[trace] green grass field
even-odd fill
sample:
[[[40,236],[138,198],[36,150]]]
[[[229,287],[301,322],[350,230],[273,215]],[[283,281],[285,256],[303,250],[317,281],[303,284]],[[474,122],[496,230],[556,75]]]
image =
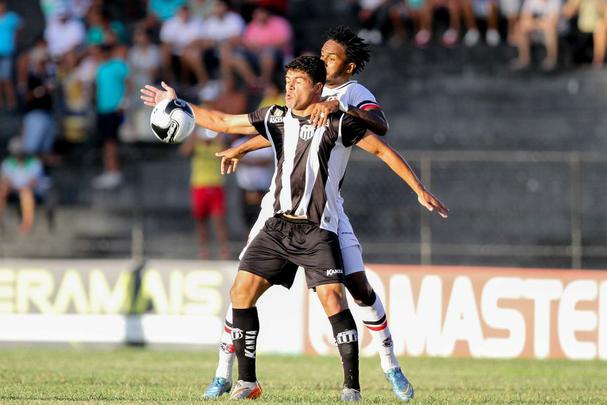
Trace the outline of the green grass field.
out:
[[[201,391],[214,372],[216,353],[209,352],[137,349],[101,350],[3,348],[0,352],[0,404],[44,403],[48,404],[85,403],[201,403]],[[592,404],[607,403],[607,364],[599,362],[582,362],[558,361],[406,358],[401,360],[417,391],[414,403],[427,404],[518,404],[525,403]],[[331,404],[339,402],[341,368],[337,357],[273,356],[259,355],[258,360],[258,376],[264,388],[264,394],[258,403],[294,403]],[[388,385],[380,371],[378,360],[366,358],[361,361],[361,380],[364,403],[395,403]],[[211,401],[220,405],[229,401]]]

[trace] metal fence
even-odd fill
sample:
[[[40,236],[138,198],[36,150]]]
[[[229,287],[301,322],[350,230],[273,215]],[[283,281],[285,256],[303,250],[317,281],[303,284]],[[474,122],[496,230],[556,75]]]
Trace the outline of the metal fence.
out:
[[[365,215],[355,208],[351,219],[361,238],[365,252],[374,261],[382,261],[382,257],[391,257],[397,262],[400,255],[405,261],[418,261],[423,264],[441,263],[523,265],[546,267],[605,267],[604,261],[607,257],[607,244],[604,237],[607,224],[607,196],[602,183],[607,174],[607,157],[602,153],[559,152],[437,151],[407,151],[402,153],[412,164],[426,186],[452,209],[450,218],[444,222],[430,214],[421,206],[415,207],[415,198],[402,191],[405,187],[387,173],[376,173],[375,169],[390,170],[376,163],[377,158],[365,153],[354,153],[344,189],[347,209],[349,199],[359,199],[363,188],[347,192],[353,176],[349,172],[369,173],[366,183],[380,185],[374,202]],[[400,208],[390,207],[391,194],[407,202],[399,207],[411,217],[409,229],[401,235],[385,226],[372,230],[378,222],[387,224],[391,221],[380,219],[385,216],[394,218]]]

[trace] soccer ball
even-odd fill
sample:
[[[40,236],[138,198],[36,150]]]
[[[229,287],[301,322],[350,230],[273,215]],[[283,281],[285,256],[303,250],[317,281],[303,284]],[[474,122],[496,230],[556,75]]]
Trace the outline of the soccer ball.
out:
[[[181,142],[191,134],[195,126],[195,121],[194,114],[188,103],[180,99],[174,99],[172,100],[164,100],[158,103],[153,109],[150,118],[150,123],[152,131],[159,140],[166,143],[177,143]]]

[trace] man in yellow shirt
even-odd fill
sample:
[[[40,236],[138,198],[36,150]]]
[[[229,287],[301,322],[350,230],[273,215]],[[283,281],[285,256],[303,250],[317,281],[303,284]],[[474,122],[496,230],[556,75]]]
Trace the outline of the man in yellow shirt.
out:
[[[191,156],[191,175],[190,179],[191,191],[192,215],[195,220],[200,244],[199,252],[202,259],[209,259],[210,257],[207,223],[210,218],[219,246],[219,258],[224,259],[230,259],[230,253],[228,243],[227,228],[224,221],[225,211],[224,181],[220,173],[220,162],[214,154],[226,148],[219,133],[200,128],[196,130],[180,148],[181,153],[187,156]]]

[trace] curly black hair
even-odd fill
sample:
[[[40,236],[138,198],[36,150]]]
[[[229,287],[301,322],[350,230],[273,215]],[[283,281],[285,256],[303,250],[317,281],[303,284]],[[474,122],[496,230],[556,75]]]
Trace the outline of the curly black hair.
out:
[[[316,56],[299,56],[293,60],[285,66],[285,70],[291,70],[300,71],[305,73],[309,75],[312,80],[314,84],[319,82],[324,84],[326,81],[326,71],[324,62],[320,58]]]
[[[340,25],[327,31],[326,35],[326,40],[332,40],[338,43],[344,47],[346,55],[346,59],[348,63],[354,63],[356,67],[353,73],[354,74],[360,73],[364,68],[366,64],[370,59],[369,45],[364,40],[358,36],[347,26]]]

